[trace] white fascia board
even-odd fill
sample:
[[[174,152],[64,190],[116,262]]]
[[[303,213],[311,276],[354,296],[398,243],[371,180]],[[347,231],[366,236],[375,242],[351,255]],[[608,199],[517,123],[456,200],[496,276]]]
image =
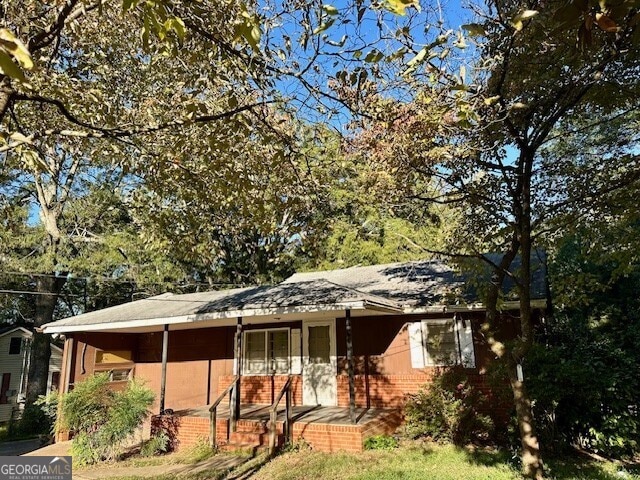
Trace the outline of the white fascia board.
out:
[[[485,311],[487,306],[482,303],[474,303],[472,304],[448,305],[446,304],[420,307],[405,307],[403,313],[409,314],[432,313],[461,312]],[[520,305],[518,301],[508,301],[502,303],[501,310],[518,310]],[[546,299],[535,299],[530,302],[531,308],[546,308]]]
[[[42,332],[47,334],[81,332],[128,329],[155,326],[194,323],[201,321],[245,317],[274,316],[292,314],[337,311],[349,309],[354,310],[363,310],[367,308],[364,301],[356,301],[325,305],[302,306],[256,309],[225,311],[169,317],[160,317],[148,319],[131,320],[78,325],[60,325],[50,324],[42,326]]]
[[[16,327],[14,328],[1,334],[0,333],[0,337],[2,337],[13,333],[19,330],[23,333],[29,336],[32,336],[32,332],[31,332],[23,327]]]

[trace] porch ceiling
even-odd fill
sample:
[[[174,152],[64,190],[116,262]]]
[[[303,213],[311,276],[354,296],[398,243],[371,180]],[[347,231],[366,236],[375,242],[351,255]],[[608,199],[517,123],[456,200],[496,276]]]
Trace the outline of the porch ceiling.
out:
[[[365,293],[324,280],[315,280],[291,284],[282,284],[270,287],[255,287],[180,295],[166,294],[68,318],[45,325],[42,330],[46,333],[64,333],[89,331],[134,332],[160,331],[164,325],[172,325],[172,330],[234,325],[237,317],[242,317],[245,324],[274,322],[316,318],[334,318],[347,309],[352,311],[352,316],[392,314],[402,312],[401,306],[397,303],[375,295]]]

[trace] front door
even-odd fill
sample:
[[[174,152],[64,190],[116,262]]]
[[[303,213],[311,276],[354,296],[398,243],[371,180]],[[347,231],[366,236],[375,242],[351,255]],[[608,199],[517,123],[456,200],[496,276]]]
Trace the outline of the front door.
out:
[[[303,321],[303,405],[318,405],[333,406],[337,405],[337,376],[335,319],[319,321]]]

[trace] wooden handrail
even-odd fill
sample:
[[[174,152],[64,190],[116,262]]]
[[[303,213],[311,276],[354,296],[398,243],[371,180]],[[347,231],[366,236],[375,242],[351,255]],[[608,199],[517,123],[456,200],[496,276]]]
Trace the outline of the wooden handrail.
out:
[[[215,449],[217,446],[216,436],[217,430],[216,426],[217,416],[217,409],[219,405],[226,396],[229,395],[230,426],[227,430],[227,440],[231,429],[231,423],[235,426],[236,416],[236,410],[235,405],[231,405],[232,401],[232,391],[237,391],[237,386],[240,379],[240,375],[236,375],[233,380],[229,385],[211,406],[209,409],[210,415],[210,441],[211,447]]]
[[[285,411],[285,419],[283,423],[283,431],[286,443],[291,443],[292,438],[291,419],[291,386],[292,378],[290,374],[272,405],[270,409],[270,426],[269,449],[269,454],[272,455],[275,453],[277,432],[277,412],[278,406],[283,396],[286,394]]]

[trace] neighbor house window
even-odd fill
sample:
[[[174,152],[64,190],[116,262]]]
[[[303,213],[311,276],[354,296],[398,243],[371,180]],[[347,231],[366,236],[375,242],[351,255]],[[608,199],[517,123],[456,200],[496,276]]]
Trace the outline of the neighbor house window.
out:
[[[13,337],[10,339],[9,354],[14,355],[20,354],[21,350],[22,342],[22,337]]]
[[[289,357],[289,329],[272,329],[270,330],[258,330],[246,331],[244,335],[244,374],[285,374],[289,373],[290,366]]]

